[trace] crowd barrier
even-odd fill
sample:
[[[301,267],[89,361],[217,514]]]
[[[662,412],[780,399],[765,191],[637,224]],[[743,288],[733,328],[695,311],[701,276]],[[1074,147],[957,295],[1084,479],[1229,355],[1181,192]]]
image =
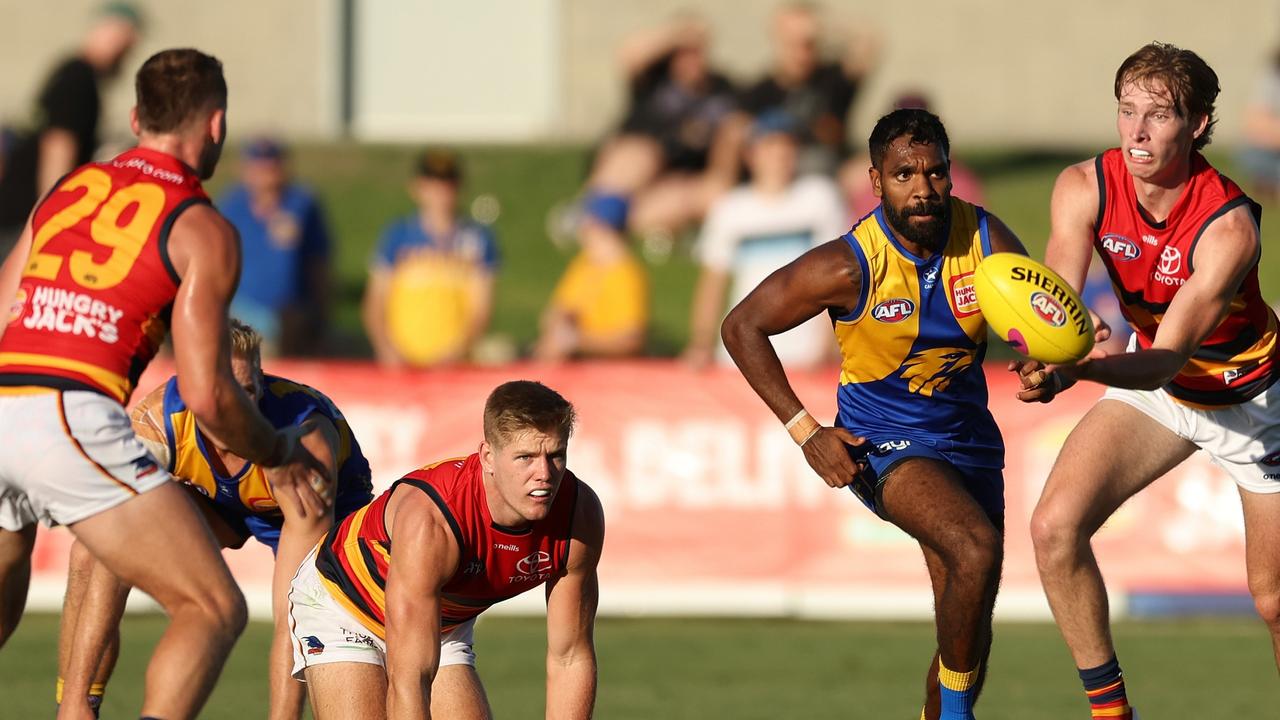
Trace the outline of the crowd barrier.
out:
[[[540,379],[576,404],[581,421],[569,447],[569,466],[599,494],[609,527],[601,569],[601,612],[610,614],[783,615],[806,617],[927,617],[933,608],[920,551],[910,538],[865,510],[848,490],[830,490],[812,471],[779,423],[732,368],[696,373],[675,362],[652,361],[393,372],[362,363],[270,361],[265,370],[320,388],[343,410],[371,463],[377,490],[430,461],[474,452],[481,438],[481,409],[489,391],[504,380]],[[1179,597],[1226,598],[1221,607],[1238,608],[1245,589],[1243,524],[1237,491],[1226,475],[1199,453],[1123,506],[1093,542],[1119,615],[1137,598],[1167,613]],[[995,364],[987,366],[993,411],[1007,439],[1007,529],[1005,569],[997,616],[1005,619],[1049,617],[1038,581],[1028,530],[1029,518],[1055,456],[1071,428],[1101,394],[1097,386],[1081,385],[1049,405],[1026,405],[1015,400],[1015,378]],[[61,601],[70,536],[64,529],[41,530],[35,556],[32,607],[55,609]],[[271,554],[252,542],[226,556],[258,615],[267,613]],[[795,389],[813,414],[825,422],[833,417],[836,374],[834,369],[790,374]],[[542,604],[541,593],[529,593],[504,605],[504,611],[535,612]],[[161,363],[149,370],[139,389],[145,391],[164,380],[171,368]],[[1108,452],[1127,453],[1129,439],[1115,436]]]

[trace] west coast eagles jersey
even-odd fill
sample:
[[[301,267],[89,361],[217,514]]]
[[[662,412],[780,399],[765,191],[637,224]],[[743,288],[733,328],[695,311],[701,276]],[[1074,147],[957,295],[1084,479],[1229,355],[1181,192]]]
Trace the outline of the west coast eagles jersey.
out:
[[[843,238],[853,250],[862,271],[862,290],[858,305],[846,315],[834,317],[834,329],[842,354],[837,423],[857,433],[902,435],[930,445],[977,467],[998,468],[1003,467],[1003,442],[987,406],[988,396],[982,364],[986,349],[987,325],[979,310],[974,289],[974,273],[980,261],[991,252],[987,212],[976,206],[952,197],[950,231],[945,249],[927,259],[917,257],[896,240],[880,207],[857,223]]]

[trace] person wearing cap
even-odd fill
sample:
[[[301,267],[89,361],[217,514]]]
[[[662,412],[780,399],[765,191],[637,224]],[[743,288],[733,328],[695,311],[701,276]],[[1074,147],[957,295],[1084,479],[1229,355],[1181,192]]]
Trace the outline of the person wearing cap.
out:
[[[456,153],[439,149],[426,151],[416,160],[414,177],[408,191],[418,210],[387,225],[374,253],[362,307],[364,325],[378,362],[386,367],[427,367],[468,360],[474,345],[486,332],[491,315],[495,274],[499,259],[496,239],[491,227],[460,215],[458,206],[462,169]]]
[[[696,370],[707,366],[717,357],[718,329],[727,309],[735,305],[771,273],[816,246],[840,236],[846,229],[844,208],[834,182],[822,175],[797,176],[800,122],[789,114],[776,110],[762,114],[751,127],[746,156],[751,175],[750,182],[731,191],[712,206],[695,250],[701,269],[691,306],[689,343],[683,357]],[[835,356],[829,327],[820,316],[772,339],[782,364],[791,367],[813,367]],[[728,364],[729,358],[720,345],[719,359]]]
[[[16,241],[37,201],[62,177],[76,167],[92,160],[99,143],[98,131],[101,105],[100,84],[117,75],[125,57],[136,43],[142,26],[141,16],[132,5],[114,1],[101,7],[75,55],[59,63],[42,86],[33,114],[26,127],[9,129],[0,171],[0,252],[6,252]]]
[[[574,358],[635,356],[643,351],[649,318],[649,289],[646,268],[631,251],[626,238],[628,203],[623,196],[598,193],[589,195],[583,203],[583,216],[576,231],[581,247],[558,282],[540,323],[541,334],[534,350],[536,359],[553,362]]]
[[[330,274],[331,239],[322,209],[315,195],[307,188],[292,181],[287,166],[287,150],[273,138],[261,137],[246,143],[241,154],[240,181],[218,199],[218,208],[239,231],[243,254],[240,282],[230,313],[258,329],[263,339],[266,356],[313,354],[322,350],[331,291]]]

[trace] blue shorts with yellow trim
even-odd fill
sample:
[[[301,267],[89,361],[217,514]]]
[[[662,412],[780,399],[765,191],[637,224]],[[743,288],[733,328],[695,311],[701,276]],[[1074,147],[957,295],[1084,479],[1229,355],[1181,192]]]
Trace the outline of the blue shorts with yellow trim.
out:
[[[946,463],[956,470],[970,494],[990,518],[1002,517],[1005,509],[1003,473],[1001,469],[974,465],[961,454],[940,450],[931,443],[920,438],[902,434],[862,433],[854,432],[868,441],[861,446],[849,448],[850,456],[864,469],[849,487],[861,502],[885,520],[882,501],[883,485],[890,472],[900,463],[911,458],[923,457]]]

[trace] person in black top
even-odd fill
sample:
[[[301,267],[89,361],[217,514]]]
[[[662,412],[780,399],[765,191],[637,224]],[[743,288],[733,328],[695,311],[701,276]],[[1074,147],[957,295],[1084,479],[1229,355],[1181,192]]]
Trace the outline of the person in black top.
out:
[[[43,85],[28,127],[12,130],[4,148],[5,155],[0,172],[0,251],[6,251],[16,240],[37,200],[70,170],[92,160],[98,144],[98,127],[101,103],[99,82],[116,74],[124,58],[137,41],[142,20],[136,10],[124,3],[111,3],[103,7],[76,55],[66,59],[57,66]]]
[[[799,166],[801,173],[835,174],[843,161],[850,155],[848,118],[852,105],[875,62],[879,43],[869,32],[851,38],[840,60],[824,60],[819,49],[819,14],[816,6],[802,1],[781,6],[773,16],[774,63],[767,75],[746,89],[739,97],[740,109],[748,116],[755,117],[772,110],[780,110],[801,123],[800,140],[802,144]],[[735,135],[733,129],[749,125],[749,119],[740,117],[726,125],[726,134]],[[736,147],[742,138],[735,137],[733,143]]]
[[[604,143],[595,160],[588,186],[597,191],[631,198],[631,229],[641,232],[672,231],[701,218],[713,198],[732,185],[737,166],[719,157],[714,145],[719,126],[734,109],[736,91],[729,80],[710,66],[708,56],[709,33],[705,21],[686,13],[661,26],[632,35],[620,46],[619,59],[629,80],[629,106],[617,132]]]

